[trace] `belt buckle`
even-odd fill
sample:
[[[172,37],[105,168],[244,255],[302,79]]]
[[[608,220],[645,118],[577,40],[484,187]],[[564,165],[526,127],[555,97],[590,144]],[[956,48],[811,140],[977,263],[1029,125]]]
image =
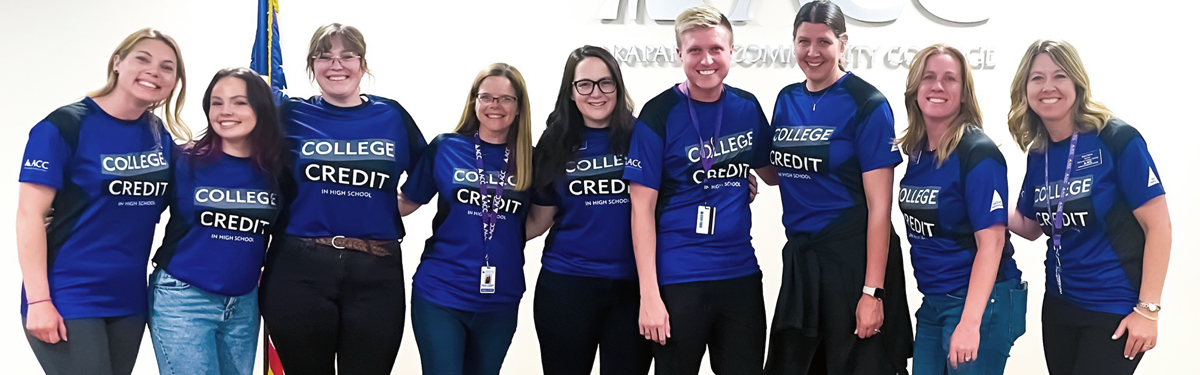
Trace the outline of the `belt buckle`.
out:
[[[345,236],[338,235],[333,237],[330,242],[331,246],[335,248],[336,249],[345,249],[345,247],[344,246],[340,246],[337,244],[337,240],[340,239],[345,239]]]

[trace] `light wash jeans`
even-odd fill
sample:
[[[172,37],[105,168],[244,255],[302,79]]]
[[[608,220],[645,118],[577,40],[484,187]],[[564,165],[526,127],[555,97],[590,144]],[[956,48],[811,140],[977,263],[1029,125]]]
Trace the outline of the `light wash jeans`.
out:
[[[981,320],[978,353],[978,357],[969,362],[959,364],[957,369],[952,368],[948,360],[949,346],[952,335],[960,320],[965,306],[966,289],[950,294],[926,295],[920,308],[916,314],[917,326],[913,357],[913,375],[1003,375],[1011,348],[1017,339],[1025,333],[1028,291],[1026,283],[1015,278],[995,284]]]
[[[173,277],[163,269],[156,269],[152,274],[149,282],[150,316],[149,322],[151,336],[159,368],[160,374],[252,374],[258,345],[259,319],[257,288],[246,295],[231,297],[210,293]]]

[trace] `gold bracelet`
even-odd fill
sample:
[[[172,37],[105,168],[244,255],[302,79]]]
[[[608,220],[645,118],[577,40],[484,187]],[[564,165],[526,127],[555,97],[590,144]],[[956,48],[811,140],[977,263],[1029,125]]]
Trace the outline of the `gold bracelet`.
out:
[[[1132,311],[1151,321],[1157,321],[1160,319],[1156,317],[1152,317],[1147,314],[1143,312],[1135,306]]]

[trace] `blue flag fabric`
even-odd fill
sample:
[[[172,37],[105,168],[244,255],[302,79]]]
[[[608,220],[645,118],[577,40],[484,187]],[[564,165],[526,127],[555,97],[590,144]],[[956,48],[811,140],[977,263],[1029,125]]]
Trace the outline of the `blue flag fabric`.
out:
[[[278,20],[279,0],[259,0],[257,29],[251,57],[250,68],[260,74],[268,77],[271,87],[281,90],[287,89],[286,80],[282,66],[282,58]]]

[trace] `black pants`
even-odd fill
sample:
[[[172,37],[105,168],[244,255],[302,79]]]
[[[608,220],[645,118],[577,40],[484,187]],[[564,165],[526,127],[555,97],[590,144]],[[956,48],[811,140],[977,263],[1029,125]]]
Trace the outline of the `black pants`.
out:
[[[605,375],[632,375],[648,373],[651,360],[650,342],[640,335],[638,327],[640,300],[637,280],[619,280],[565,275],[542,269],[537,282],[534,300],[534,320],[541,350],[543,373],[553,375],[591,375],[598,345],[600,352],[600,374]]]
[[[1048,294],[1044,297],[1042,317],[1043,346],[1050,375],[1133,374],[1144,353],[1139,353],[1133,361],[1124,357],[1124,349],[1126,345],[1128,333],[1117,340],[1110,339],[1125,316],[1121,315],[1087,310],[1077,306],[1061,297]]]
[[[270,250],[260,289],[260,309],[266,327],[287,375],[334,374],[334,357],[340,374],[390,374],[400,347],[405,319],[405,295],[403,271],[398,246],[391,255],[380,257],[356,251],[303,242],[293,237],[283,237]]]
[[[25,331],[27,339],[37,359],[47,375],[89,374],[102,375],[127,375],[132,373],[145,329],[146,321],[145,315],[108,318],[72,319],[64,320],[69,341],[60,341],[55,344],[49,344],[34,337]],[[21,326],[25,327],[24,317]]]
[[[766,333],[766,323],[761,272],[748,276],[725,280],[684,283],[661,286],[660,292],[669,315],[670,335],[665,346],[654,345],[655,375],[698,374],[706,346],[710,351],[710,365],[715,375],[736,375],[761,374],[765,349]]]

